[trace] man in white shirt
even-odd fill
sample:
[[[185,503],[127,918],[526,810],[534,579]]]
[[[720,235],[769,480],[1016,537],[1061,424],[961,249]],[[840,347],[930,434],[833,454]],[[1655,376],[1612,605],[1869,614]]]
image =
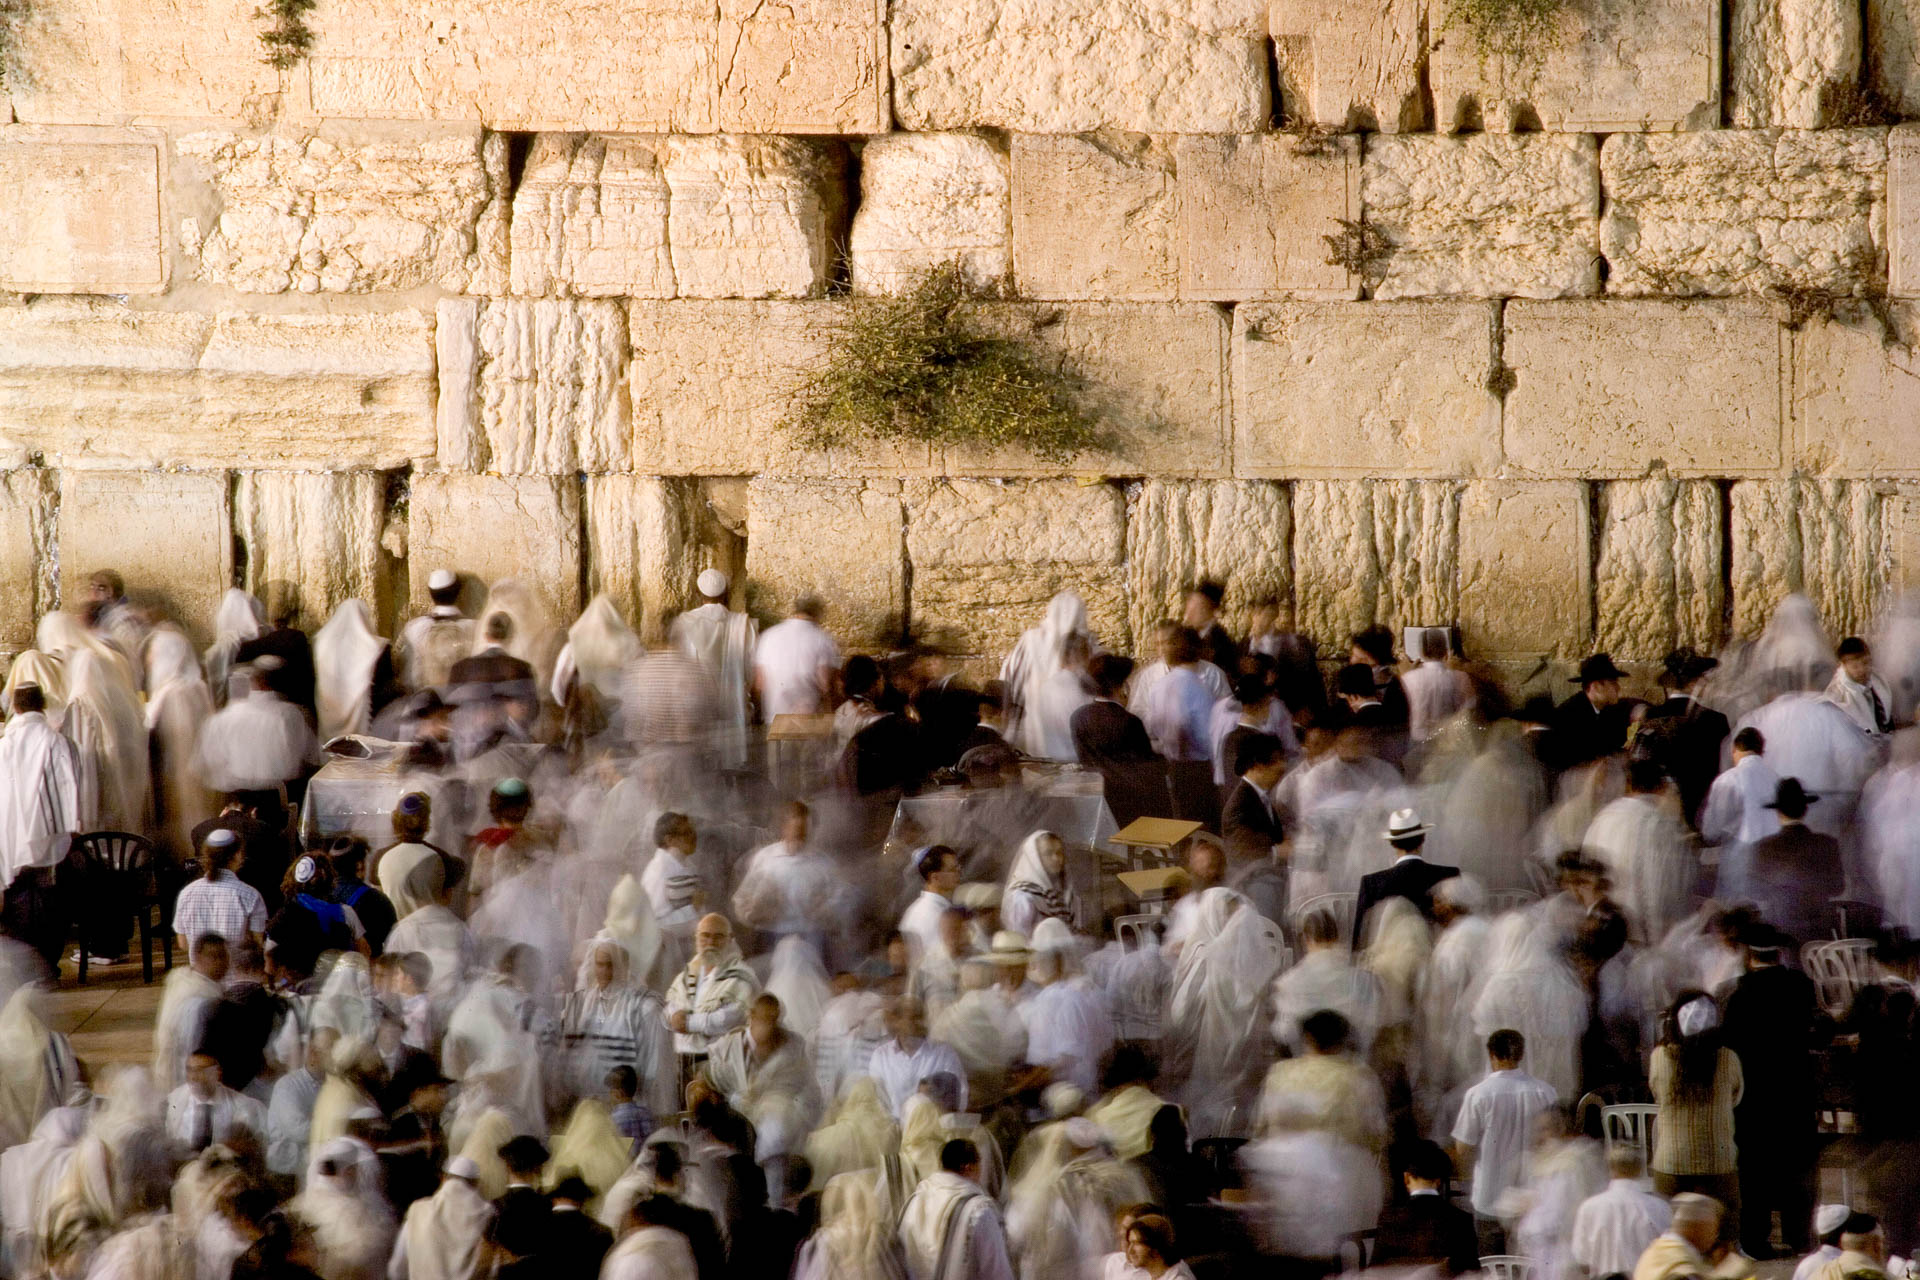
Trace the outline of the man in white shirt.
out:
[[[1585,1200],[1577,1210],[1571,1243],[1572,1257],[1591,1278],[1630,1273],[1648,1246],[1671,1226],[1671,1210],[1666,1200],[1646,1189],[1641,1180],[1644,1165],[1636,1148],[1623,1144],[1610,1149],[1607,1158],[1611,1180],[1606,1190]]]
[[[795,604],[791,615],[762,634],[754,653],[754,680],[763,714],[769,723],[778,715],[818,715],[829,709],[841,659],[836,643],[819,625],[825,606],[814,596],[802,596]]]
[[[14,690],[11,717],[0,740],[0,889],[7,888],[24,869],[54,867],[66,858],[72,836],[81,829],[79,758],[71,741],[46,721],[44,692],[38,685],[22,685]]]
[[[404,683],[413,690],[447,685],[453,663],[471,654],[473,647],[475,622],[462,614],[457,603],[462,588],[456,575],[446,568],[434,570],[428,578],[429,612],[404,624],[394,655]]]
[[[189,1153],[197,1153],[210,1145],[231,1143],[239,1134],[250,1134],[255,1143],[263,1143],[266,1129],[266,1106],[260,1101],[222,1085],[218,1063],[210,1052],[195,1051],[187,1058],[186,1081],[167,1096],[165,1122],[167,1136]]]
[[[706,907],[706,890],[702,870],[695,861],[697,834],[693,823],[685,814],[668,811],[655,820],[655,851],[642,873],[641,883],[664,940],[671,968],[679,969],[691,958],[694,926]]]
[[[1450,717],[1473,701],[1473,685],[1466,674],[1447,665],[1447,637],[1444,629],[1426,628],[1422,635],[1420,663],[1399,677],[1408,700],[1410,739],[1415,742],[1424,742]]]
[[[1379,982],[1371,972],[1353,963],[1351,952],[1341,938],[1339,924],[1330,911],[1316,910],[1302,919],[1298,933],[1306,952],[1299,962],[1275,979],[1272,998],[1274,1013],[1272,1028],[1276,1040],[1297,1055],[1305,1051],[1301,1023],[1318,1011],[1333,1011],[1345,1018],[1350,1028],[1350,1041],[1357,1055],[1367,1056],[1379,1024],[1381,995]]]
[[[759,849],[750,856],[733,899],[734,915],[747,926],[781,937],[797,935],[809,940],[821,955],[839,885],[832,862],[809,847],[810,811],[802,801],[787,804],[782,818],[781,839]]]
[[[1839,665],[1823,695],[1824,699],[1840,707],[1862,731],[1875,738],[1885,738],[1893,729],[1891,695],[1885,680],[1874,672],[1871,650],[1860,637],[1846,637],[1837,648]]]
[[[911,996],[896,996],[888,1010],[887,1021],[892,1038],[875,1049],[868,1063],[868,1072],[874,1079],[887,1106],[897,1119],[904,1118],[904,1108],[926,1078],[945,1071],[960,1080],[960,1110],[966,1110],[966,1072],[957,1054],[950,1046],[927,1039],[927,1022],[922,1004]]]
[[[1731,752],[1732,766],[1714,778],[1699,815],[1699,829],[1706,842],[1719,848],[1715,896],[1726,903],[1744,900],[1754,845],[1779,830],[1777,817],[1770,807],[1776,796],[1780,779],[1764,758],[1765,740],[1759,729],[1748,726],[1735,733]]]
[[[1173,667],[1168,656],[1184,626],[1172,620],[1165,620],[1157,625],[1155,631],[1155,650],[1160,656],[1139,669],[1134,675],[1127,699],[1127,708],[1131,713],[1144,719],[1146,708],[1153,691]],[[1231,683],[1225,673],[1212,663],[1203,659],[1192,664],[1192,669],[1210,696],[1216,700],[1228,697],[1231,692]]]
[[[907,945],[909,965],[917,965],[926,953],[939,947],[941,939],[941,920],[952,907],[952,896],[960,883],[961,861],[957,852],[946,845],[932,845],[921,851],[917,859],[916,868],[923,881],[923,890],[902,916],[898,927]]]
[[[1140,714],[1156,752],[1171,762],[1210,762],[1211,744],[1210,729],[1213,707],[1218,695],[1208,688],[1197,673],[1200,662],[1198,639],[1191,630],[1181,627],[1165,650],[1168,671],[1150,689]]]
[[[1531,1144],[1537,1117],[1557,1103],[1555,1088],[1520,1068],[1525,1052],[1524,1038],[1516,1030],[1496,1030],[1488,1039],[1489,1073],[1465,1093],[1452,1135],[1457,1160],[1471,1160],[1473,1168],[1471,1201],[1483,1256],[1507,1253],[1505,1233],[1496,1214],[1503,1194],[1520,1184],[1524,1160]]]
[[[680,615],[671,623],[671,643],[706,669],[717,693],[722,720],[730,730],[745,731],[750,709],[747,687],[758,627],[748,613],[730,610],[726,601],[730,584],[727,575],[710,567],[699,574],[696,583],[705,603]]]
[[[941,1170],[927,1177],[909,1198],[900,1221],[899,1234],[908,1280],[1012,1280],[1015,1274],[1007,1249],[1005,1229],[998,1207],[980,1186],[981,1158],[977,1146],[969,1139],[955,1138],[941,1148]]]

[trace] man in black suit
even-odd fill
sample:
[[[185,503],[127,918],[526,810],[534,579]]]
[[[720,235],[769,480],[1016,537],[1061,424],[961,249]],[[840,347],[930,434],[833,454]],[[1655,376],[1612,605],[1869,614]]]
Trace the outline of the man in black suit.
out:
[[[311,644],[307,635],[294,626],[299,614],[299,595],[291,583],[269,583],[268,592],[270,630],[243,643],[235,651],[231,664],[233,668],[255,663],[264,656],[278,659],[278,668],[267,663],[267,687],[287,702],[300,707],[310,723],[314,723],[316,678]]]
[[[1380,1217],[1371,1266],[1439,1267],[1446,1275],[1456,1276],[1479,1270],[1478,1240],[1471,1215],[1449,1203],[1441,1190],[1452,1172],[1452,1161],[1436,1143],[1423,1140],[1410,1144],[1403,1176],[1407,1199],[1388,1205]]]
[[[1633,703],[1623,698],[1619,681],[1627,675],[1603,652],[1583,660],[1576,678],[1582,689],[1554,710],[1542,759],[1551,767],[1562,771],[1618,752],[1625,744]]]
[[[1285,772],[1286,759],[1283,745],[1275,735],[1253,732],[1236,740],[1233,766],[1239,778],[1223,809],[1222,838],[1231,859],[1238,865],[1269,858],[1273,848],[1284,840],[1283,824],[1272,799],[1272,792]]]
[[[1766,806],[1777,811],[1781,830],[1758,841],[1753,848],[1747,889],[1764,918],[1800,943],[1817,939],[1829,933],[1832,901],[1844,895],[1844,873],[1838,841],[1805,826],[1804,818],[1809,806],[1820,798],[1805,791],[1797,778],[1787,777],[1778,782],[1775,800]]]
[[[544,1268],[551,1209],[549,1198],[538,1189],[540,1174],[548,1159],[548,1150],[539,1140],[527,1135],[519,1135],[499,1147],[498,1154],[508,1171],[508,1188],[496,1202],[496,1213],[489,1226],[489,1238],[502,1256],[524,1262],[538,1260]]]
[[[1715,659],[1701,655],[1686,645],[1666,656],[1661,682],[1671,690],[1664,701],[1650,709],[1635,741],[1647,741],[1679,788],[1684,820],[1693,824],[1719,769],[1721,745],[1732,729],[1726,716],[1698,702],[1692,690],[1719,664]]]
[[[1361,878],[1354,920],[1354,936],[1356,943],[1365,936],[1363,929],[1367,913],[1375,906],[1391,897],[1402,897],[1412,902],[1429,918],[1433,916],[1432,888],[1441,881],[1459,875],[1458,868],[1428,863],[1420,853],[1431,825],[1423,824],[1415,810],[1408,808],[1395,811],[1383,836],[1396,852],[1396,861],[1387,869]]]
[[[1397,712],[1385,702],[1382,687],[1378,684],[1374,669],[1365,664],[1356,662],[1341,668],[1335,676],[1335,692],[1346,708],[1341,725],[1363,730],[1367,733],[1375,754],[1397,767],[1404,758],[1407,750],[1407,723],[1405,711]],[[1400,689],[1397,677],[1391,688]]]
[[[597,1276],[613,1241],[611,1232],[583,1210],[584,1206],[594,1196],[591,1189],[579,1176],[567,1176],[551,1193],[552,1212],[547,1225],[547,1240],[540,1259],[546,1276]],[[508,1270],[503,1267],[498,1273],[501,1280],[508,1280]]]
[[[1239,648],[1218,620],[1217,614],[1224,597],[1225,587],[1215,580],[1202,580],[1189,587],[1184,600],[1182,623],[1194,630],[1200,639],[1202,656],[1230,678],[1238,671]]]
[[[1123,828],[1138,817],[1171,813],[1164,763],[1157,757],[1142,721],[1124,706],[1118,698],[1135,666],[1125,656],[1102,653],[1091,657],[1086,672],[1096,688],[1094,700],[1076,710],[1069,722],[1079,763],[1102,774],[1107,800],[1117,824]]]

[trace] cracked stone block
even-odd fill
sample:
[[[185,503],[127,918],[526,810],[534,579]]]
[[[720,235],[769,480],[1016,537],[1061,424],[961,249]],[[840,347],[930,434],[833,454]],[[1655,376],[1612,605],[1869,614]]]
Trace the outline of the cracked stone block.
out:
[[[514,293],[527,296],[555,296],[668,298],[674,296],[674,277],[668,238],[669,194],[657,137],[544,132],[536,136],[512,202],[510,279]]]
[[[0,126],[0,223],[9,229],[0,242],[0,290],[24,293],[132,294],[162,292],[167,280],[161,225],[162,134],[153,130]]]
[[[1602,183],[1609,196],[1600,239],[1610,267],[1608,291],[1618,295],[1662,295],[1764,293],[1783,284],[1848,294],[1866,291],[1885,278],[1887,147],[1884,129],[1810,131],[1732,130],[1655,136],[1614,135],[1601,151]]]
[[[1889,292],[1895,296],[1920,297],[1920,125],[1904,125],[1890,130],[1888,137],[1887,209],[1889,272]]]
[[[1293,485],[1293,553],[1297,623],[1325,653],[1344,652],[1349,635],[1375,622],[1394,627],[1450,624],[1458,615],[1460,484],[1452,481],[1400,480],[1304,480]]]
[[[491,584],[511,577],[532,586],[550,619],[574,619],[584,603],[579,597],[581,545],[580,484],[576,477],[466,475],[455,473],[416,473],[410,485],[408,548],[412,613],[424,612],[428,605],[425,568],[447,567]]]
[[[695,479],[637,475],[588,475],[585,480],[588,589],[591,594],[606,594],[644,636],[651,626],[666,624],[672,615],[697,603],[695,577],[703,566],[699,554],[698,531],[705,502]]]
[[[1014,274],[1021,297],[1093,300],[1172,300],[1178,293],[1177,194],[1172,140],[1148,135],[1109,133],[1079,136],[1017,134],[1012,141],[1012,249]]]
[[[1600,167],[1598,146],[1591,135],[1479,134],[1462,137],[1439,135],[1378,136],[1369,142],[1362,170],[1361,197],[1366,223],[1381,233],[1392,248],[1372,295],[1376,299],[1442,295],[1549,298],[1589,295],[1599,292]]]
[[[1733,477],[1774,472],[1782,463],[1781,388],[1783,332],[1771,305],[1744,301],[1683,302],[1571,300],[1508,303],[1505,313],[1504,362],[1514,377],[1503,420],[1506,463],[1537,476],[1630,479],[1662,469],[1678,477]]]
[[[1328,261],[1329,247],[1324,237],[1340,232],[1340,221],[1360,219],[1360,158],[1357,138],[1332,138],[1310,145],[1284,133],[1181,137],[1175,143],[1179,206],[1180,293],[1183,298],[1231,301],[1284,296],[1335,299],[1353,299],[1361,282],[1344,268]]]
[[[1793,476],[1786,480],[1741,481],[1730,488],[1730,537],[1733,635],[1747,637],[1758,636],[1784,596],[1798,592],[1811,598],[1832,638],[1862,633],[1869,628],[1888,582],[1884,503],[1878,487],[1870,482]]]
[[[1458,619],[1466,652],[1477,658],[1514,661],[1546,659],[1575,660],[1592,651],[1593,622],[1590,506],[1586,486],[1578,481],[1525,481],[1487,480],[1464,485],[1458,511]]]
[[[1863,40],[1862,7],[1858,0],[1729,0],[1727,122],[1737,128],[1823,128],[1836,123],[1822,99],[1831,86],[1858,83]]]
[[[886,18],[887,0],[783,0],[775,5],[762,0],[721,0],[716,41],[719,128],[729,132],[758,133],[881,134],[891,127]]]
[[[1898,300],[1885,307],[1885,320],[1864,306],[1850,303],[1832,318],[1811,321],[1793,336],[1788,407],[1793,429],[1796,468],[1850,477],[1909,477],[1920,475],[1920,459],[1913,446],[1920,433],[1920,359],[1913,344],[1920,339],[1920,302]]]
[[[970,134],[900,134],[873,138],[861,152],[859,205],[852,222],[849,255],[851,283],[856,293],[893,294],[908,292],[927,271],[957,261],[969,281],[985,288],[1003,283],[1011,261],[1011,206],[1009,162],[1006,150],[987,138]]]
[[[1227,591],[1223,612],[1230,630],[1243,635],[1252,604],[1269,595],[1287,601],[1292,597],[1291,514],[1286,486],[1271,481],[1175,481],[1152,479],[1139,484],[1127,498],[1126,551],[1130,628],[1137,649],[1145,645],[1160,619],[1180,617],[1186,589],[1204,578],[1221,582]]]
[[[180,624],[199,648],[212,643],[211,622],[220,597],[233,579],[233,543],[227,474],[220,472],[203,473],[80,469],[62,468],[57,522],[60,570],[67,587],[62,600],[71,608],[76,589],[93,571],[110,568],[120,572],[132,598]]]
[[[1270,0],[1268,26],[1275,45],[1283,113],[1288,122],[1341,132],[1364,130],[1386,134],[1419,131],[1426,123],[1421,79],[1427,62],[1426,33],[1429,7],[1425,0],[1381,0],[1372,4],[1354,4],[1347,0]]]
[[[38,617],[56,607],[59,558],[56,552],[55,516],[59,486],[56,474],[38,467],[0,473],[0,571],[12,588],[0,595],[0,652],[11,655],[34,646]]]
[[[762,475],[748,483],[747,566],[749,597],[757,611],[784,617],[801,595],[815,594],[829,606],[822,625],[847,645],[897,644],[906,615],[905,521],[900,480],[795,479]]]
[[[243,471],[237,474],[233,495],[235,528],[246,551],[246,588],[263,600],[268,582],[289,581],[299,588],[301,615],[298,625],[311,631],[324,624],[338,605],[349,599],[363,599],[379,618],[391,585],[391,574],[382,540],[387,525],[387,475],[372,471],[332,472]]]
[[[1602,485],[1599,490],[1600,539],[1594,586],[1599,631],[1594,646],[1618,659],[1657,662],[1681,644],[1709,653],[1718,648],[1725,601],[1722,575],[1723,515],[1719,486],[1713,482],[1653,478]]]
[[[1235,473],[1242,476],[1463,476],[1489,472],[1500,466],[1500,402],[1489,388],[1497,315],[1487,302],[1297,302],[1241,305],[1234,310],[1233,371]]]
[[[1050,599],[1061,590],[1072,589],[1083,597],[1093,633],[1102,646],[1130,653],[1126,578],[1126,499],[1116,486],[1060,480],[953,480],[909,482],[907,489],[906,552],[912,571],[912,618],[915,635],[961,653],[999,662],[1026,628],[1038,624]]]
[[[841,194],[843,156],[836,146],[788,137],[667,137],[664,173],[670,194],[669,243],[678,297],[805,297],[824,292],[834,268],[834,242],[843,221]]]

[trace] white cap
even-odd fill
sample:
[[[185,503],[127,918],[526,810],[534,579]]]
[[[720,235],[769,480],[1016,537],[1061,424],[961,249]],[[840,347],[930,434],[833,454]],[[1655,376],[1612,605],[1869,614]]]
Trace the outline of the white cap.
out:
[[[456,585],[457,579],[453,572],[444,568],[433,570],[430,575],[427,583],[429,590],[439,591],[448,589]]]
[[[1825,1236],[1839,1230],[1851,1215],[1850,1207],[1842,1204],[1824,1204],[1817,1207],[1814,1217],[1816,1235]]]
[[[1677,1028],[1682,1035],[1692,1037],[1718,1026],[1720,1021],[1718,1008],[1711,997],[1701,996],[1689,1002],[1679,1010],[1676,1018]]]
[[[700,573],[697,578],[697,586],[702,595],[709,598],[718,598],[725,594],[729,586],[728,576],[718,569],[708,568]]]
[[[1083,1115],[1076,1115],[1064,1122],[1064,1135],[1069,1144],[1080,1150],[1090,1150],[1103,1144],[1106,1140],[1104,1133],[1096,1123]]]
[[[444,1173],[450,1177],[460,1178],[472,1182],[477,1182],[480,1176],[479,1167],[473,1159],[464,1155],[456,1155],[447,1161],[443,1167]]]

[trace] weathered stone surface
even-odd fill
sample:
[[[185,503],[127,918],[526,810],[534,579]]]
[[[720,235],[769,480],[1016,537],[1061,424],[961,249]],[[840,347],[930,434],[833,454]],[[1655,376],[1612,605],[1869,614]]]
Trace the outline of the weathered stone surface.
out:
[[[617,0],[607,4],[576,0],[504,0],[479,9],[450,0],[404,5],[391,0],[344,0],[315,9],[310,18],[317,40],[308,64],[312,109],[320,115],[480,121],[496,128],[526,130],[575,128],[640,132],[880,132],[888,127],[884,18],[879,0],[802,0],[773,8],[747,0]]]
[[[1328,654],[1343,651],[1349,634],[1378,621],[1397,628],[1409,625],[1446,625],[1458,615],[1458,516],[1461,486],[1451,481],[1373,480],[1335,481],[1307,480],[1293,486],[1294,548],[1297,623]]]
[[[152,130],[0,126],[0,224],[8,228],[0,243],[0,290],[28,293],[154,293],[166,287],[160,206],[161,135]]]
[[[1434,38],[1428,66],[1439,127],[1447,132],[1482,127],[1496,133],[1529,126],[1555,132],[1665,131],[1717,127],[1720,117],[1721,14],[1719,0],[1646,0],[1633,4],[1562,5],[1551,43],[1513,53],[1483,52],[1472,29],[1444,29],[1444,5],[1430,8],[1429,31]]]
[[[1920,0],[1866,0],[1866,63],[1872,78],[1872,87],[1903,117],[1920,116]]]
[[[265,600],[268,582],[287,581],[299,587],[300,626],[313,631],[325,623],[339,603],[355,597],[366,602],[377,618],[384,616],[393,585],[393,563],[382,545],[387,523],[387,476],[379,472],[288,472],[254,471],[238,473],[233,494],[235,527],[246,551],[246,589]]]
[[[1426,122],[1420,75],[1427,61],[1426,34],[1429,6],[1421,0],[1384,0],[1371,4],[1354,4],[1344,0],[1270,0],[1268,26],[1276,48],[1283,113],[1289,122],[1342,131],[1363,129],[1385,133],[1420,130]]]
[[[1005,151],[987,138],[970,134],[901,134],[872,138],[861,152],[860,203],[852,222],[849,256],[852,287],[859,293],[898,293],[908,291],[918,277],[938,266],[958,261],[969,280],[985,287],[1001,284],[1008,271],[1011,255],[1009,159]]]
[[[660,139],[640,136],[544,132],[534,139],[523,175],[512,196],[511,283],[514,293],[528,296],[561,295],[667,298],[674,295],[673,267],[668,241],[669,192],[662,166]]]
[[[54,516],[58,483],[54,473],[37,467],[0,474],[0,572],[11,587],[0,595],[0,651],[11,654],[33,647],[38,617],[56,606],[56,577],[60,558],[54,553]]]
[[[893,0],[889,16],[894,112],[909,131],[991,126],[1032,133],[1070,133],[1110,128],[1139,132],[1234,132],[1264,127],[1269,107],[1265,18],[1263,0],[1067,0],[1039,5],[1022,0]]]
[[[426,570],[445,566],[489,584],[515,577],[534,587],[552,619],[574,619],[584,602],[579,599],[581,544],[580,485],[575,477],[507,477],[438,473],[415,474],[410,487],[408,548],[411,608],[417,612],[427,608]]]
[[[227,476],[223,473],[65,470],[61,470],[58,521],[59,564],[66,584],[82,583],[95,570],[110,568],[121,572],[133,597],[179,622],[198,645],[211,643],[210,626],[220,596],[232,580],[232,545]]]
[[[1728,76],[1726,112],[1729,123],[1738,128],[1781,127],[1812,130],[1835,123],[1823,106],[1823,93],[1832,85],[1853,86],[1858,82],[1862,44],[1862,7],[1858,0],[1729,0]]]
[[[1014,273],[1020,295],[1038,298],[1124,300],[1171,300],[1178,294],[1178,255],[1175,245],[1177,205],[1173,151],[1167,138],[1110,133],[1090,136],[1015,135],[1012,141],[1012,241]]]
[[[678,297],[805,297],[824,291],[834,267],[833,244],[842,222],[840,183],[843,158],[835,146],[784,137],[668,137],[663,171],[670,193],[669,243]]]
[[[1360,218],[1359,150],[1356,138],[1333,138],[1309,147],[1289,135],[1272,133],[1179,138],[1176,143],[1182,298],[1236,300],[1288,296],[1335,299],[1356,297],[1359,279],[1329,261],[1324,236],[1340,232],[1339,221]]]
[[[280,73],[262,63],[256,0],[211,0],[207,3],[178,0],[38,0],[9,19],[7,90],[16,120],[35,123],[116,124],[158,116],[253,122],[270,114],[281,83]]]
[[[429,316],[410,310],[376,314],[272,315],[143,312],[105,303],[52,300],[0,310],[0,452],[44,453],[49,461],[138,466],[393,467],[434,452],[434,365]]]
[[[1813,131],[1727,130],[1657,136],[1621,134],[1608,138],[1601,153],[1602,179],[1608,198],[1600,238],[1610,266],[1608,291],[1625,295],[1763,293],[1779,283],[1850,293],[1882,278],[1885,237],[1886,135],[1881,129]]]
[[[1127,504],[1126,549],[1130,628],[1138,650],[1161,619],[1179,617],[1186,588],[1206,578],[1221,582],[1228,592],[1223,611],[1231,631],[1242,634],[1251,605],[1267,595],[1289,600],[1292,593],[1290,505],[1284,485],[1266,481],[1211,481],[1191,482],[1148,480],[1129,493]]]
[[[1886,543],[1883,527],[1883,503],[1875,485],[1867,482],[1794,477],[1785,480],[1740,482],[1730,488],[1732,623],[1734,636],[1758,636],[1782,598],[1791,593],[1806,594],[1813,602],[1833,638],[1866,631],[1887,583]]]
[[[1379,136],[1369,143],[1362,168],[1361,199],[1367,224],[1379,231],[1391,246],[1383,277],[1373,288],[1374,299],[1438,295],[1548,298],[1587,295],[1598,292],[1600,187],[1598,148],[1591,135],[1480,134],[1461,137],[1438,135]]]
[[[1889,264],[1889,292],[1897,296],[1920,296],[1920,125],[1904,125],[1890,130],[1888,137],[1887,230]]]
[[[1514,660],[1530,658],[1577,658],[1589,652],[1593,627],[1590,507],[1586,486],[1574,481],[1476,481],[1463,486],[1458,513],[1458,618],[1466,651],[1474,657]]]
[[[436,343],[441,358],[437,425],[441,465],[506,474],[570,474],[626,469],[630,459],[629,397],[626,382],[627,329],[625,308],[613,301],[451,299],[439,304]]]
[[[1792,337],[1792,369],[1788,405],[1793,432],[1793,462],[1796,469],[1859,477],[1920,475],[1920,456],[1914,445],[1920,438],[1920,356],[1912,345],[1920,335],[1920,302],[1893,302],[1887,310],[1895,331],[1891,336],[1876,317],[1861,306],[1849,306],[1833,319],[1811,321]]]
[[[1466,476],[1496,469],[1500,458],[1500,406],[1489,389],[1496,311],[1486,303],[1301,303],[1252,304],[1235,308],[1233,370],[1235,473],[1244,476]]]
[[[757,609],[783,615],[802,594],[816,594],[830,607],[822,625],[849,644],[897,644],[906,614],[905,522],[899,480],[800,480],[759,475],[749,485],[747,563],[750,597]]]
[[[1907,485],[1882,496],[1883,541],[1887,552],[1889,589],[1898,592],[1920,592],[1920,491]]]
[[[586,478],[587,569],[589,594],[608,594],[618,609],[642,631],[666,622],[670,614],[696,603],[695,578],[702,566],[696,536],[701,500],[696,480],[634,475],[591,475]]]
[[[1658,661],[1679,644],[1709,651],[1717,647],[1725,602],[1722,577],[1723,515],[1719,487],[1711,481],[1685,481],[1657,478],[1601,485],[1599,492],[1600,541],[1594,586],[1598,631],[1595,647],[1619,660]]]
[[[181,193],[180,246],[194,274],[203,281],[253,293],[401,291],[427,285],[464,290],[480,271],[476,230],[482,212],[505,184],[505,143],[499,140],[490,166],[479,128],[355,125],[260,135],[218,131],[195,132],[176,139],[174,180]]]
[[[1071,588],[1084,599],[1093,633],[1103,645],[1130,653],[1126,574],[1126,500],[1117,487],[1060,480],[1029,481],[956,480],[909,483],[906,555],[912,570],[912,619],[915,636],[951,646],[953,651],[997,660],[1005,656],[1024,629],[1037,623],[1054,593]]]
[[[1769,473],[1780,467],[1782,446],[1780,397],[1783,332],[1770,305],[1742,302],[1575,301],[1509,303],[1505,312],[1504,361],[1516,381],[1505,402],[1504,441],[1508,465],[1536,475],[1631,479],[1663,465],[1674,476],[1730,477]]]

